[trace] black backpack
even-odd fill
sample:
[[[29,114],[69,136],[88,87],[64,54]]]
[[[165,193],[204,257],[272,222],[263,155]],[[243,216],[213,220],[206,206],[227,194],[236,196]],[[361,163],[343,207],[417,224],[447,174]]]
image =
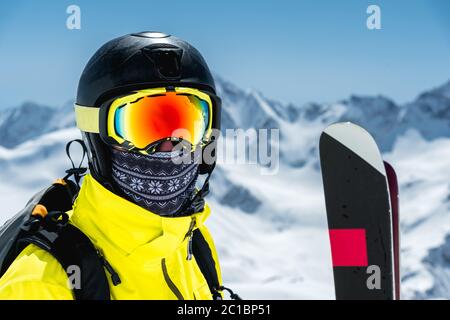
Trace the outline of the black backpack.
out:
[[[110,290],[105,270],[107,270],[114,286],[119,285],[121,281],[118,275],[111,266],[83,232],[71,224],[66,212],[72,209],[73,203],[78,194],[80,178],[88,169],[80,167],[86,151],[83,141],[77,139],[69,142],[66,147],[66,152],[72,164],[72,168],[66,171],[67,175],[63,178],[57,180],[49,187],[39,192],[30,199],[25,208],[10,219],[0,228],[0,279],[17,257],[29,244],[33,244],[50,253],[61,265],[70,277],[71,273],[69,266],[78,266],[80,270],[80,285],[72,288],[76,300],[110,300]],[[192,247],[196,261],[207,282],[214,299],[221,300],[220,291],[230,289],[220,286],[214,260],[210,248],[198,228],[193,234]],[[73,141],[80,143],[83,148],[83,158],[79,166],[75,167],[69,153],[70,146]],[[240,298],[230,291],[232,298]],[[71,180],[72,175],[75,181]]]

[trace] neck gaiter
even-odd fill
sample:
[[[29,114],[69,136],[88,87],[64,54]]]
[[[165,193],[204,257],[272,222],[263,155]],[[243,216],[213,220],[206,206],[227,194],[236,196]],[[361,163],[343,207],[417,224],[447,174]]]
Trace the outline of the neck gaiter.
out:
[[[184,163],[176,164],[171,160],[175,152],[156,152],[150,155],[128,152],[123,152],[112,148],[112,176],[117,186],[130,201],[152,212],[162,216],[170,216],[183,213],[176,212],[192,197],[198,175],[198,164],[193,160],[189,163]]]

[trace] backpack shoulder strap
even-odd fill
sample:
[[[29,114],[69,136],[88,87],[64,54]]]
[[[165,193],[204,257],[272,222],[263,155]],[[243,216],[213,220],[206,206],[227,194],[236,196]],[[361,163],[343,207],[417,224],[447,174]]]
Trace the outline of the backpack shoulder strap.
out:
[[[198,265],[208,284],[209,288],[214,300],[221,300],[222,298],[220,291],[221,286],[216,268],[216,262],[214,259],[211,249],[208,244],[208,243],[199,229],[195,229],[193,233],[192,248],[195,259]]]
[[[74,272],[79,271],[79,283],[75,282],[72,289],[74,293],[76,300],[110,300],[110,291],[108,281],[103,267],[105,262],[93,245],[88,237],[81,231],[71,224],[67,224],[57,232],[50,232],[45,230],[41,230],[31,235],[26,236],[18,240],[21,246],[25,244],[34,244],[40,248],[49,252],[61,265],[70,279],[74,277]]]

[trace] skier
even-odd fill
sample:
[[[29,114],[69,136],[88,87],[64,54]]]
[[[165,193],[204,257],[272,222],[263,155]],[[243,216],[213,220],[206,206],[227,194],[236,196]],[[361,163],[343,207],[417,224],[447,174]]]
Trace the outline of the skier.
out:
[[[204,222],[211,212],[203,197],[207,194],[209,177],[214,168],[215,161],[205,161],[203,152],[215,143],[214,129],[219,129],[221,103],[215,92],[215,85],[207,65],[198,51],[184,40],[158,32],[144,32],[123,36],[108,42],[99,49],[86,65],[79,82],[75,107],[77,125],[81,132],[88,156],[90,173],[85,176],[72,210],[68,211],[69,225],[86,235],[103,265],[100,272],[90,267],[94,258],[70,253],[61,243],[69,243],[83,238],[77,232],[66,242],[50,240],[51,249],[46,250],[35,237],[7,266],[0,280],[0,299],[68,299],[89,298],[134,299],[223,299],[223,289],[216,248]],[[32,214],[43,221],[50,213],[44,205],[35,205]],[[107,288],[91,285],[106,275]],[[197,190],[198,175],[207,175],[204,184]],[[65,266],[70,259],[79,259],[82,264]],[[181,133],[173,134],[181,128]],[[48,228],[48,232],[58,230]],[[102,297],[100,291],[108,295]]]

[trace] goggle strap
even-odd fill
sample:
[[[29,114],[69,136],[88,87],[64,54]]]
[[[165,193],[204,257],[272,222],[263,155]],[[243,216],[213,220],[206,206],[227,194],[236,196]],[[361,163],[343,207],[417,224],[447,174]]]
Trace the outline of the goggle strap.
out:
[[[95,133],[99,133],[99,116],[100,108],[82,106],[82,105],[75,104],[74,109],[75,107],[76,123],[77,126],[81,131],[86,132]]]

